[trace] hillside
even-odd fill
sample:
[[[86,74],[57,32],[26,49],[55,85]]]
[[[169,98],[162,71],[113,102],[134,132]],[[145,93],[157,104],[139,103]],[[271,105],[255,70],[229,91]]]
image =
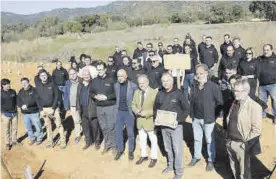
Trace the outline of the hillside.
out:
[[[20,23],[27,24],[33,24],[47,16],[57,16],[60,20],[64,20],[72,18],[83,15],[92,14],[98,14],[107,13],[112,15],[128,17],[136,18],[138,17],[161,16],[169,16],[174,13],[181,13],[190,10],[205,11],[213,5],[217,3],[228,3],[241,5],[244,9],[248,9],[249,1],[220,2],[200,1],[201,2],[193,1],[192,2],[186,1],[129,1],[115,1],[103,6],[99,6],[91,8],[75,8],[73,9],[63,8],[27,15],[23,15],[6,12],[1,12],[1,19],[3,25],[8,24],[16,24]]]

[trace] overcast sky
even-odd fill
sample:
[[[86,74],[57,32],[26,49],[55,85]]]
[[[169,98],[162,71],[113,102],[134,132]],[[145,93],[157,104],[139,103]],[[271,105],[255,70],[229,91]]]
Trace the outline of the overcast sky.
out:
[[[36,13],[46,11],[48,11],[59,8],[70,8],[85,7],[83,8],[95,7],[101,5],[105,5],[111,2],[113,0],[106,0],[100,1],[100,0],[80,1],[76,1],[78,0],[72,1],[60,1],[62,0],[56,1],[52,0],[48,1],[41,1],[35,0],[37,1],[1,1],[1,11],[10,12],[18,14],[24,14],[24,15]]]

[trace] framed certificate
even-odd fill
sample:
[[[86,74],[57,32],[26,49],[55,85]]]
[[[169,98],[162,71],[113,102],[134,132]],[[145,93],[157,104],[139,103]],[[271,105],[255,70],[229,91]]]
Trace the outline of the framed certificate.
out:
[[[177,113],[175,112],[168,111],[162,110],[157,110],[157,115],[155,121],[155,125],[158,126],[164,126],[169,127],[175,129],[178,125],[177,117]]]

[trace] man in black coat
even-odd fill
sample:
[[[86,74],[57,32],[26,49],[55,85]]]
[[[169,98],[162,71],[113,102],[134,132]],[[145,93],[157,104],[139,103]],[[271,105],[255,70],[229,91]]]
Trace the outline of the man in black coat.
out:
[[[17,98],[17,105],[20,109],[21,107],[21,112],[23,117],[24,123],[25,124],[30,142],[29,144],[32,145],[36,142],[37,145],[40,145],[42,141],[43,137],[43,133],[39,115],[39,101],[37,93],[34,87],[30,85],[29,80],[28,78],[22,78],[21,80],[22,88],[19,92]],[[32,126],[34,126],[35,127],[36,135],[34,135],[34,130],[33,132]]]
[[[36,90],[39,98],[40,110],[40,117],[43,118],[46,124],[48,142],[46,146],[47,148],[54,147],[53,135],[52,126],[52,121],[54,121],[56,125],[56,127],[59,131],[60,137],[60,148],[65,150],[66,146],[66,140],[61,118],[59,114],[59,112],[58,103],[60,99],[60,95],[58,87],[54,82],[50,79],[46,70],[40,70],[39,75],[40,80],[36,87]]]
[[[151,56],[151,68],[149,72],[147,74],[149,78],[150,86],[151,88],[156,89],[160,89],[162,88],[161,79],[162,75],[165,71],[164,67],[160,64],[159,58],[157,56],[153,56],[152,58]]]
[[[230,35],[229,34],[225,34],[224,37],[224,42],[222,45],[221,43],[220,50],[222,57],[226,56],[227,52],[227,47],[229,46],[233,46],[233,45],[231,41]]]
[[[214,168],[214,164],[216,157],[215,139],[214,134],[214,129],[216,122],[215,110],[219,106],[223,104],[222,95],[218,85],[209,80],[208,79],[208,66],[204,64],[200,64],[196,66],[196,80],[192,87],[191,94],[190,105],[191,109],[191,113],[190,115],[193,121],[192,123],[194,138],[194,154],[189,166],[192,167],[200,160],[201,156],[202,146],[202,141],[203,135],[204,133],[207,145],[208,161],[206,167],[206,171],[212,171]]]
[[[5,78],[1,80],[1,118],[3,121],[5,136],[5,138],[6,150],[10,150],[12,145],[13,148],[19,144],[17,140],[17,131],[18,127],[17,126],[18,122],[17,109],[17,95],[15,90],[11,89],[10,84],[10,80]]]

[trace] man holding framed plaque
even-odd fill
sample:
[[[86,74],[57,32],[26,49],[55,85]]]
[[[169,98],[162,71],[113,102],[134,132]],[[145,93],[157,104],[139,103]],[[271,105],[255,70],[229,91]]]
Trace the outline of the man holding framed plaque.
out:
[[[154,111],[155,125],[160,126],[161,128],[165,150],[167,154],[168,163],[167,164],[167,168],[164,169],[162,173],[167,173],[174,170],[175,172],[175,177],[172,179],[178,179],[182,178],[184,169],[183,168],[183,130],[182,125],[185,120],[189,114],[189,106],[188,101],[185,97],[182,91],[178,89],[173,87],[173,78],[170,73],[165,73],[161,78],[163,89],[158,92],[155,100],[154,107]]]

